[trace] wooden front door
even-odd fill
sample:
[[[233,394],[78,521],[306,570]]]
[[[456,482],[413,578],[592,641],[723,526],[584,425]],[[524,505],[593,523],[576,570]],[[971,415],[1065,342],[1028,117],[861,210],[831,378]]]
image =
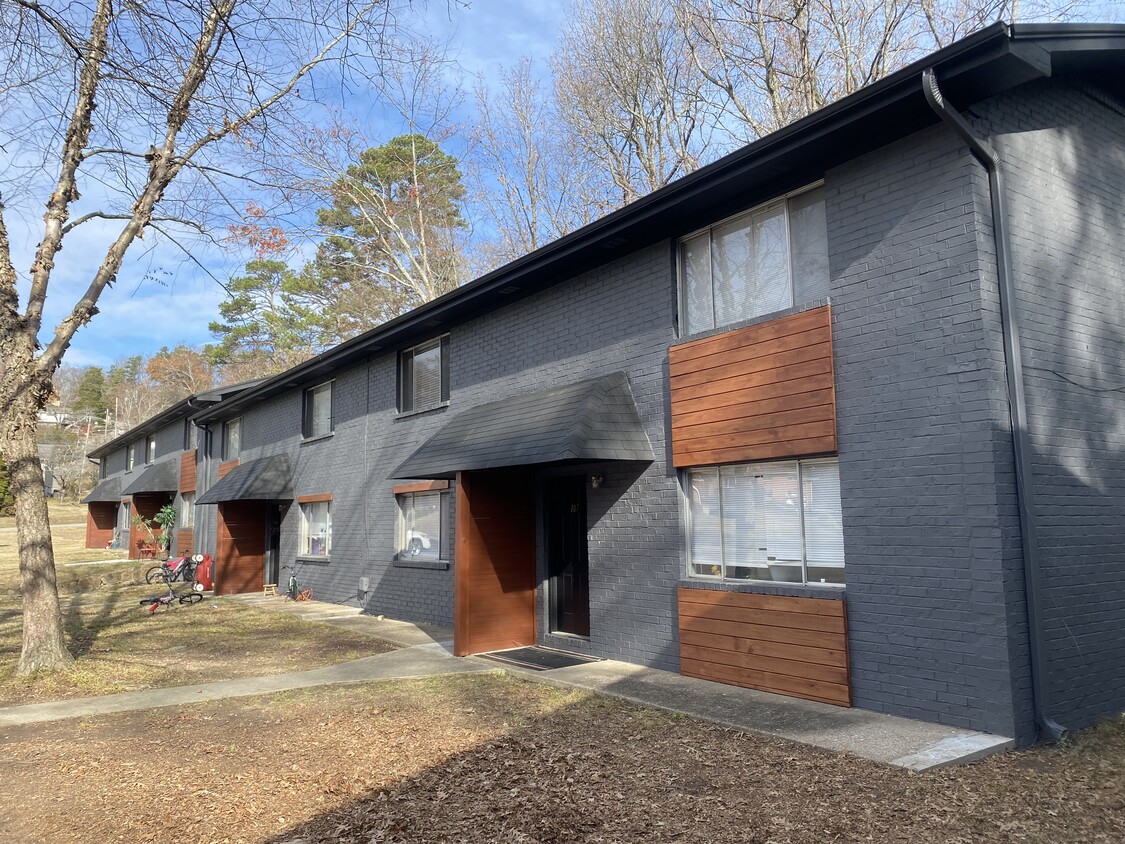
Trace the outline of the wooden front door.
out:
[[[267,536],[266,513],[267,503],[259,501],[232,501],[218,504],[218,533],[216,571],[216,594],[237,594],[262,590],[265,573],[266,540]]]
[[[535,600],[535,519],[534,490],[531,472],[516,470],[459,473],[456,487],[457,494],[455,540],[454,651],[458,656],[536,644]]]
[[[556,478],[548,481],[544,494],[547,566],[551,632],[588,636],[590,632],[589,578],[585,489],[585,475]]]

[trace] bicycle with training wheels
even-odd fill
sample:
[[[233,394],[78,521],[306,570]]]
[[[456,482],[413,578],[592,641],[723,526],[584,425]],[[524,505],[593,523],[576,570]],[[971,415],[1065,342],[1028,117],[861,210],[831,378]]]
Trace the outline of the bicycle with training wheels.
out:
[[[170,584],[167,584],[167,594],[156,595],[141,599],[139,603],[151,614],[155,614],[158,609],[169,609],[175,604],[190,605],[203,601],[203,595],[197,591],[189,591],[183,594],[175,592]]]
[[[284,569],[291,571],[288,583],[287,596],[290,600],[297,601],[305,601],[312,600],[313,594],[311,588],[300,588],[297,577],[297,568],[288,566]]]

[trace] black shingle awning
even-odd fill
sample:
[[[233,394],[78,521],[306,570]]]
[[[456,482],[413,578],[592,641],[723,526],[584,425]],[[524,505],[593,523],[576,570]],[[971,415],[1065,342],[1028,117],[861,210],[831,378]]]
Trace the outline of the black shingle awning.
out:
[[[173,493],[177,491],[179,483],[179,459],[170,459],[148,465],[142,473],[122,490],[122,495],[127,496],[143,493],[153,493],[158,492]]]
[[[121,492],[122,478],[119,476],[103,480],[85,497],[81,501],[81,503],[94,503],[111,502],[115,503],[119,502],[122,496]]]
[[[483,405],[464,411],[419,448],[393,472],[392,478],[451,478],[459,471],[580,461],[589,462],[614,460],[650,462],[655,458],[635,404],[626,374],[618,373]]]
[[[237,500],[292,500],[292,474],[288,457],[284,455],[275,455],[242,463],[233,469],[206,492],[197,498],[196,504],[214,504]]]

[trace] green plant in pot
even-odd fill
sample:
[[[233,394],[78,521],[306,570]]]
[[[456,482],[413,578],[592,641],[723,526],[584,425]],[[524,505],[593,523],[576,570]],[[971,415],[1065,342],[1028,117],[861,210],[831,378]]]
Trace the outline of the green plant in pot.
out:
[[[172,529],[175,525],[177,520],[177,510],[172,504],[167,504],[160,508],[153,518],[153,522],[162,529],[162,533],[157,539],[160,548],[166,553],[169,551],[172,535]]]

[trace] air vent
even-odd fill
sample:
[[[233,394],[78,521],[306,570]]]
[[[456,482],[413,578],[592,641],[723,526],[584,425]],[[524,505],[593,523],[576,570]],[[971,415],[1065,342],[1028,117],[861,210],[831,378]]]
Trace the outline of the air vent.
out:
[[[605,239],[601,244],[602,249],[611,249],[619,247],[629,242],[628,237],[618,236],[616,237]]]
[[[502,294],[512,294],[517,292],[521,289],[516,286],[510,285],[502,288],[498,291]]]
[[[438,326],[442,324],[441,320],[434,318],[426,320],[424,324],[431,327]]]

